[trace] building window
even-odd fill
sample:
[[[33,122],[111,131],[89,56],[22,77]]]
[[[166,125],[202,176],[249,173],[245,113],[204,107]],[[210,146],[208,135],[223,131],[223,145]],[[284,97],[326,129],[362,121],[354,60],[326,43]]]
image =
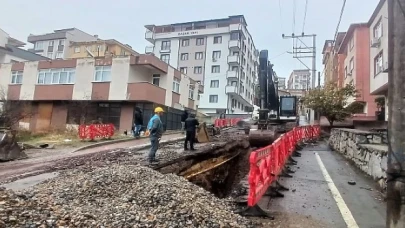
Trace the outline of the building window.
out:
[[[188,55],[189,57],[188,53],[182,53],[181,56],[181,60],[186,61],[184,60],[188,60]]]
[[[161,50],[170,50],[171,42],[172,41],[162,41],[161,48]]]
[[[352,37],[349,42],[350,51],[351,50],[352,50],[354,46],[354,37]]]
[[[169,64],[170,60],[170,55],[168,54],[162,54],[160,58],[161,60],[168,64]]]
[[[375,76],[382,72],[383,70],[383,54],[381,51],[374,59],[374,76]]]
[[[220,66],[219,65],[216,65],[212,66],[212,73],[220,73]]]
[[[231,38],[229,39],[234,40],[239,40],[239,32],[232,32],[231,34]]]
[[[194,67],[194,74],[202,74],[202,67],[201,66],[198,66]]]
[[[12,75],[11,84],[22,84],[23,72],[24,71],[12,71]]]
[[[203,59],[203,52],[196,52],[195,54],[195,58],[196,60],[200,60]]]
[[[221,58],[221,51],[213,51],[213,52],[212,56],[213,60],[217,60]]]
[[[152,83],[154,85],[159,86],[160,84],[160,75],[158,74],[153,74]]]
[[[187,74],[187,67],[180,67],[180,72],[184,73],[182,74]]]
[[[95,76],[94,81],[97,82],[107,82],[111,81],[111,66],[96,66],[95,69]]]
[[[189,87],[189,97],[188,98],[193,100],[194,98],[193,99],[194,95],[194,87],[193,89],[190,85]]]
[[[189,46],[189,44],[190,40],[188,39],[183,39],[182,42],[182,46],[184,47]]]
[[[374,25],[373,32],[373,37],[377,39],[379,39],[383,36],[382,21],[380,18],[379,20],[375,26]]]
[[[350,74],[352,74],[354,69],[354,57],[352,57],[350,61],[349,66]]]
[[[196,45],[199,46],[204,45],[204,38],[197,38],[196,41]]]
[[[345,73],[345,78],[347,78],[347,73],[348,75],[347,69],[347,65],[345,68],[344,75]]]
[[[211,80],[210,85],[211,88],[219,88],[219,80]]]
[[[218,103],[218,95],[210,95],[209,98],[209,103]]]
[[[35,45],[34,49],[37,50],[43,50],[43,41],[37,41],[35,44]]]
[[[75,68],[62,68],[58,69],[52,69],[40,70],[38,74],[38,78],[37,83],[40,84],[73,84],[75,81]]]
[[[237,81],[231,81],[231,86],[237,86]]]
[[[80,53],[81,49],[80,51],[80,47],[75,47],[74,50],[75,53]]]
[[[222,42],[222,36],[218,36],[214,37],[214,44],[221,44]]]
[[[178,93],[179,93],[180,87],[180,80],[176,78],[174,78],[173,82],[173,86],[172,91]]]
[[[63,57],[63,52],[58,52],[60,51],[56,52],[56,59],[62,59]]]
[[[235,71],[238,72],[238,66],[232,66],[231,71]]]

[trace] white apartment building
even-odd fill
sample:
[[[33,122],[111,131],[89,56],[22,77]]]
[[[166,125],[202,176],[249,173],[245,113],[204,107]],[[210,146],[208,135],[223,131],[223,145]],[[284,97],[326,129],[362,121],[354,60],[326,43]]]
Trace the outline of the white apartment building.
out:
[[[278,77],[278,88],[279,90],[283,90],[286,89],[286,78],[280,77]]]
[[[255,96],[255,83],[257,79],[258,51],[248,30],[244,16],[240,15],[226,18],[164,25],[149,25],[145,26],[147,30],[145,36],[146,39],[154,45],[147,46],[145,52],[154,55],[184,73],[194,78],[204,85],[204,93],[200,95],[199,110],[204,113],[213,115],[225,112],[229,114],[245,114],[249,112],[253,109],[253,103]]]
[[[34,47],[28,50],[35,53],[46,57],[52,59],[63,59],[67,58],[70,42],[79,42],[98,41],[98,35],[91,35],[80,30],[76,28],[67,28],[69,29],[54,30],[54,32],[40,35],[36,35],[30,34],[28,37],[28,42],[33,43]]]
[[[288,86],[287,84],[288,89],[305,90],[306,90],[311,87],[311,81],[310,76],[311,74],[309,69],[301,69],[299,70],[293,70],[293,71],[290,75],[288,81]]]
[[[372,15],[368,23],[371,42],[370,40],[370,95],[384,96],[387,98],[388,94],[388,8],[386,0],[381,0]],[[385,116],[385,120],[388,121],[388,101],[386,99]]]

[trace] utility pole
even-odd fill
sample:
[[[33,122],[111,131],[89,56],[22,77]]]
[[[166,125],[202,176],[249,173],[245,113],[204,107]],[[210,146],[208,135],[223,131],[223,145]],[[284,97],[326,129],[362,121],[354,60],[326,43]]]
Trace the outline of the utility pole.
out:
[[[386,227],[393,228],[401,228],[405,227],[405,139],[405,133],[403,129],[405,128],[405,93],[404,89],[405,81],[405,71],[403,64],[405,61],[405,0],[387,0],[388,4],[388,59],[389,63],[388,70],[388,104],[389,108],[388,131],[388,153],[387,176],[387,214]]]

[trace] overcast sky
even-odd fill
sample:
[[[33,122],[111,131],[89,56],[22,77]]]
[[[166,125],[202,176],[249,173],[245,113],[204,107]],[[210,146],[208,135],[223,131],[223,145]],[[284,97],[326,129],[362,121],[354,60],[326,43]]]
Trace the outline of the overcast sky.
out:
[[[201,0],[197,1],[187,0],[117,0],[113,1],[105,0],[7,0],[0,0],[0,27],[13,37],[26,42],[29,33],[36,34],[49,33],[56,29],[75,27],[91,34],[98,34],[101,39],[115,39],[130,45],[138,52],[144,53],[145,46],[150,45],[144,38],[145,24],[166,24],[227,17],[227,16],[243,14],[247,21],[249,30],[258,49],[268,49],[271,60],[279,77],[288,77],[292,70],[306,68],[290,55],[284,52],[292,50],[292,41],[281,38],[282,33],[291,35],[294,30],[296,34],[302,33],[306,0]],[[317,71],[323,71],[321,52],[325,39],[333,39],[336,28],[343,0],[308,0],[308,4],[304,30],[305,34],[317,34]],[[345,9],[339,31],[345,31],[351,23],[367,22],[379,0],[347,0]],[[305,62],[311,68],[311,62],[308,58]],[[296,10],[294,21],[294,6]],[[281,5],[281,16],[279,5]],[[310,39],[307,44],[311,44]]]

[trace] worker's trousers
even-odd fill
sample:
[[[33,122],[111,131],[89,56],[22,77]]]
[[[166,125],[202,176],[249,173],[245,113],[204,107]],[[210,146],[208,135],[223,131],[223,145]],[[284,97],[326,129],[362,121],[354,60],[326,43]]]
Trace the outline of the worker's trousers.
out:
[[[154,136],[151,136],[150,138],[151,146],[150,151],[148,156],[148,160],[150,161],[154,161],[155,159],[156,153],[159,147],[159,138]]]
[[[190,144],[190,149],[193,150],[194,150],[195,135],[196,135],[195,131],[186,131],[186,138],[184,144],[184,149],[187,150],[188,150],[188,141]]]

